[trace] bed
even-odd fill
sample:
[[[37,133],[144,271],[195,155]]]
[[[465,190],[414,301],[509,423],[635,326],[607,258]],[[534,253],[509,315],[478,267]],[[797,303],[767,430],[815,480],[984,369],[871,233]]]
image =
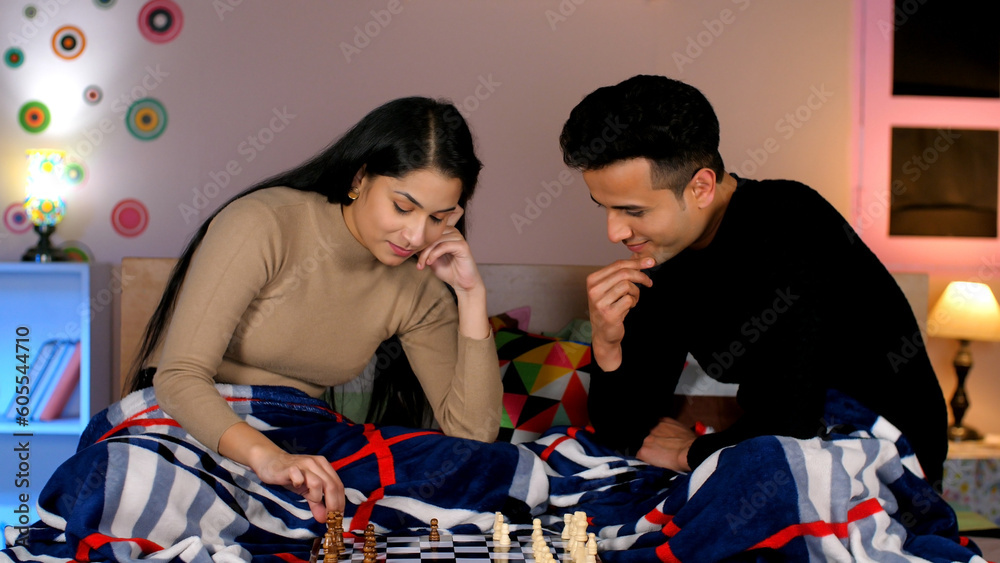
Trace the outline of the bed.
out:
[[[958,534],[953,511],[923,480],[903,437],[889,424],[846,397],[830,394],[827,410],[855,423],[856,431],[803,441],[767,435],[718,452],[689,474],[677,474],[617,455],[592,441],[580,419],[579,394],[524,398],[555,401],[553,418],[521,420],[504,401],[510,430],[505,441],[489,444],[447,438],[432,430],[354,424],[325,403],[286,389],[219,385],[219,389],[238,413],[289,450],[318,453],[329,458],[348,487],[347,528],[360,531],[371,522],[381,535],[425,535],[432,517],[450,534],[481,534],[491,529],[496,511],[501,511],[514,530],[529,528],[537,517],[549,533],[560,533],[565,512],[586,510],[604,561],[663,561],[880,560],[981,561],[976,546]],[[207,451],[158,408],[151,390],[128,395],[92,421],[76,454],[58,470],[38,501],[42,521],[25,535],[8,528],[6,554],[11,560],[74,560],[307,561],[312,540],[325,531],[293,492],[261,484],[248,469]],[[586,382],[587,344],[537,333],[565,330],[569,320],[586,315],[585,279],[591,267],[482,265],[491,312],[523,315],[530,308],[529,325],[497,330],[498,350],[506,379],[526,350],[555,349],[572,359],[569,377]],[[173,260],[135,258],[122,261],[123,278],[131,281],[122,294],[121,367],[126,370],[141,328],[155,303]],[[677,401],[683,421],[721,428],[738,415],[733,389],[703,380],[695,364],[689,364]],[[927,277],[919,274],[896,275],[921,320],[926,313]]]

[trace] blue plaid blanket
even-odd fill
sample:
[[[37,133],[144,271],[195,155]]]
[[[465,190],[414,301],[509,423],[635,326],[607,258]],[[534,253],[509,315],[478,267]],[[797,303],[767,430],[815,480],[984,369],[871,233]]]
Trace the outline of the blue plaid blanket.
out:
[[[556,427],[532,443],[488,444],[447,437],[437,432],[351,423],[317,400],[289,388],[218,385],[218,389],[242,418],[290,452],[320,454],[330,460],[348,490],[344,529],[362,531],[371,522],[378,534],[426,534],[431,517],[452,533],[488,533],[499,510],[519,529],[538,516],[549,531],[560,532],[564,513],[585,510],[598,537],[602,561],[763,561],[767,560],[982,561],[974,544],[958,536],[954,513],[924,480],[906,441],[894,427],[844,397],[831,396],[827,419],[839,422],[825,437],[805,440],[765,436],[719,451],[690,474],[675,474],[614,453],[593,442],[583,429]],[[304,500],[286,489],[262,484],[252,471],[206,449],[157,407],[152,389],[134,393],[93,418],[75,454],[58,469],[41,494],[38,506],[40,521],[24,531],[8,527],[0,560],[27,561],[306,561],[313,539],[325,533],[325,525],[315,522]]]

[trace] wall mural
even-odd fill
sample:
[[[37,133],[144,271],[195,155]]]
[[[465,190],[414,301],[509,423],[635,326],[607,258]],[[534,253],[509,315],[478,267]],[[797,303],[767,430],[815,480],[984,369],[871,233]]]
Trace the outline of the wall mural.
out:
[[[172,0],[148,0],[139,11],[137,32],[150,43],[161,45],[175,40],[181,32],[184,19],[182,9]],[[153,141],[165,133],[168,122],[167,111],[162,100],[147,97],[132,102],[124,117],[126,129],[139,141]],[[139,236],[146,230],[150,220],[148,209],[140,200],[129,198],[119,201],[114,207],[109,218],[112,229],[121,236],[130,238]],[[71,63],[87,54],[87,36],[84,30],[74,25],[62,25],[51,36],[51,47],[58,58]],[[23,100],[19,107],[15,108],[20,126],[26,133],[35,134],[45,131],[54,119],[44,100]],[[31,230],[33,224],[24,207],[24,201],[14,201],[6,206],[3,215],[3,227],[12,234],[21,234]],[[68,161],[65,167],[64,182],[69,189],[77,189],[85,185],[88,176],[85,163],[77,159]],[[5,71],[13,72],[30,63],[30,53],[15,45],[5,50],[3,56]],[[73,261],[93,261],[93,255],[89,248],[80,241],[68,241],[62,246],[66,256]],[[91,84],[82,91],[81,104],[88,106],[100,106],[104,96],[100,85]],[[22,13],[26,19],[31,20],[39,16],[39,9],[33,4],[24,5]],[[109,10],[115,7],[117,0],[93,0],[94,6],[102,10]]]

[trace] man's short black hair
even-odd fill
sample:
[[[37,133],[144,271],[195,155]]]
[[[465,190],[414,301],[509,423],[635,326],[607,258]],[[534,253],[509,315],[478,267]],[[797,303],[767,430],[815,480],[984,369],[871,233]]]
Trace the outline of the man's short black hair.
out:
[[[697,171],[703,168],[711,168],[719,178],[724,174],[724,164],[718,149],[720,140],[719,123],[712,106],[699,90],[685,83],[662,76],[638,75],[613,86],[599,88],[584,98],[572,111],[559,137],[564,161],[570,167],[584,171],[599,169],[619,161],[642,157],[652,161],[652,181],[656,189],[670,187],[680,197],[686,185]]]

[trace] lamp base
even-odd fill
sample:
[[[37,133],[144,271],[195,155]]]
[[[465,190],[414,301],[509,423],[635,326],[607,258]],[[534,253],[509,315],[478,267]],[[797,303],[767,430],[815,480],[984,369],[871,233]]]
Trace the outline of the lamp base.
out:
[[[950,441],[959,442],[980,440],[982,437],[978,431],[966,426],[949,426],[948,431],[948,437]]]
[[[68,258],[64,252],[51,244],[50,237],[55,228],[54,226],[42,225],[38,225],[33,229],[39,234],[40,238],[37,245],[27,250],[22,257],[22,261],[45,263],[50,262],[68,261]]]

